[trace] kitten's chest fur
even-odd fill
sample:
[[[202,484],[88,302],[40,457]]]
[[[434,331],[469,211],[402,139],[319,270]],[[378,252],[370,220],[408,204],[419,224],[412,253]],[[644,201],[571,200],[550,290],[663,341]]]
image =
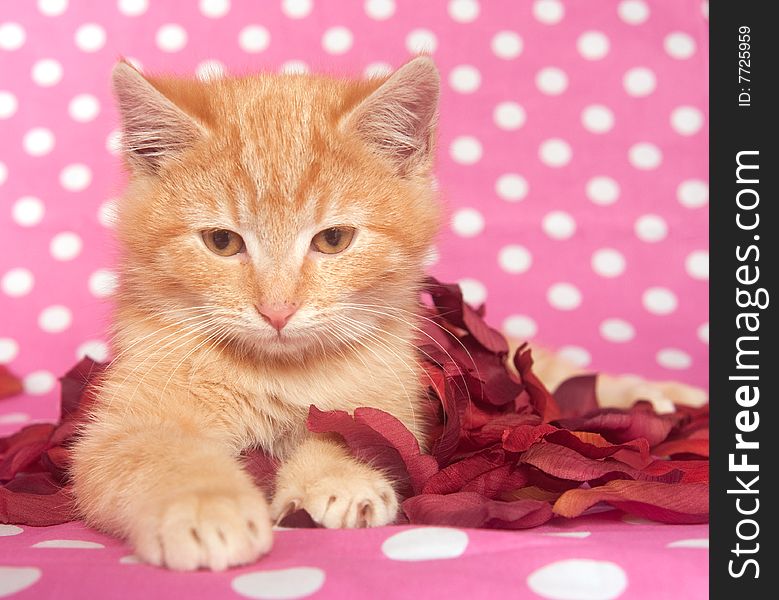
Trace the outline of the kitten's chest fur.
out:
[[[343,410],[351,413],[356,408],[363,406],[378,408],[396,416],[420,437],[424,429],[419,413],[419,405],[422,389],[416,351],[412,343],[392,347],[367,345],[345,353],[336,353],[322,357],[310,357],[297,363],[277,364],[223,356],[202,364],[192,376],[191,391],[211,413],[215,423],[229,432],[237,449],[259,447],[275,456],[284,457],[305,436],[308,411],[311,404],[322,410]]]

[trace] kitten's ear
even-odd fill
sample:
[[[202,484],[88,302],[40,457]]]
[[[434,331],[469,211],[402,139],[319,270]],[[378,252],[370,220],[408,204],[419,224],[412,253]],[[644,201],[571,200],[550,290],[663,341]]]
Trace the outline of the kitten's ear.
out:
[[[381,156],[391,161],[399,175],[406,176],[426,172],[431,166],[438,106],[440,78],[434,63],[428,56],[419,56],[397,70],[377,89],[357,106],[346,118],[345,125],[360,137]]]
[[[205,133],[201,125],[164,95],[138,71],[126,62],[121,61],[113,68],[112,81],[114,92],[118,101],[122,127],[122,144],[126,159],[132,168],[149,173],[157,173],[162,164],[169,160],[174,160],[193,143]]]

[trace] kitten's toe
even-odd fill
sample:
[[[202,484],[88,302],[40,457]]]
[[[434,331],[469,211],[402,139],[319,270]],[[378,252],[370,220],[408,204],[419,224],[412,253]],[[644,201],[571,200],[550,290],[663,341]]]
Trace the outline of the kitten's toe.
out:
[[[271,525],[264,499],[259,493],[237,494],[225,494],[193,493],[177,499],[158,509],[157,516],[143,522],[131,538],[136,554],[146,562],[175,570],[188,571],[204,568],[219,571],[234,566],[250,563],[269,551],[272,544]]]

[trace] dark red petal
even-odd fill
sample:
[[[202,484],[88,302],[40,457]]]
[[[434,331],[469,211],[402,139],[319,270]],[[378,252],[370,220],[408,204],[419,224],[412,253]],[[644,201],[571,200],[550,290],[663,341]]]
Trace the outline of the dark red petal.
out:
[[[542,416],[545,422],[556,420],[560,417],[560,411],[553,397],[542,382],[538,378],[532,370],[533,361],[531,351],[526,343],[515,352],[513,359],[514,365],[519,375],[522,382],[530,397],[531,404],[539,415]]]
[[[48,526],[72,521],[77,517],[69,488],[63,488],[56,484],[48,474],[38,473],[29,475],[18,476],[10,483],[0,487],[0,523],[10,523],[33,526]]]
[[[525,452],[540,439],[547,435],[559,430],[553,426],[545,423],[538,425],[519,425],[508,431],[502,438],[502,444],[505,449],[512,452]]]
[[[402,509],[411,524],[442,525],[457,527],[514,529],[520,529],[538,526],[548,521],[552,516],[550,503],[536,500],[520,500],[508,502],[487,499],[475,493],[462,492],[448,495],[420,495],[405,500],[402,505]]]
[[[560,416],[564,418],[573,417],[580,417],[598,409],[596,390],[597,374],[587,374],[568,378],[560,384],[553,394],[560,412]]]
[[[0,365],[0,399],[10,397],[18,394],[23,391],[23,386],[21,380],[10,372],[7,367]]]
[[[554,504],[554,513],[569,518],[578,516],[599,502],[606,502],[626,512],[649,519],[669,523],[702,523],[708,521],[709,504],[708,485],[703,483],[677,484],[668,484],[644,481],[616,480],[596,488],[571,490],[564,493]]]

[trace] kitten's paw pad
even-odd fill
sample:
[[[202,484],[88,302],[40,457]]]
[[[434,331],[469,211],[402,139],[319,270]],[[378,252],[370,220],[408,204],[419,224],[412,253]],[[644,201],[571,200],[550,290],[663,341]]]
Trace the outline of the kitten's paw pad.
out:
[[[348,476],[325,475],[316,481],[303,485],[297,484],[279,487],[273,502],[271,511],[275,521],[279,522],[286,516],[299,509],[305,509],[314,521],[328,528],[350,528],[383,526],[394,521],[398,511],[398,502],[396,494],[389,481],[380,472],[372,471],[366,474]]]
[[[189,571],[204,567],[218,572],[232,566],[251,563],[270,550],[272,543],[272,530],[266,502],[260,493],[228,494],[203,492],[187,494],[166,503],[156,511],[156,515],[144,521],[131,537],[137,555],[146,562],[176,570]]]

